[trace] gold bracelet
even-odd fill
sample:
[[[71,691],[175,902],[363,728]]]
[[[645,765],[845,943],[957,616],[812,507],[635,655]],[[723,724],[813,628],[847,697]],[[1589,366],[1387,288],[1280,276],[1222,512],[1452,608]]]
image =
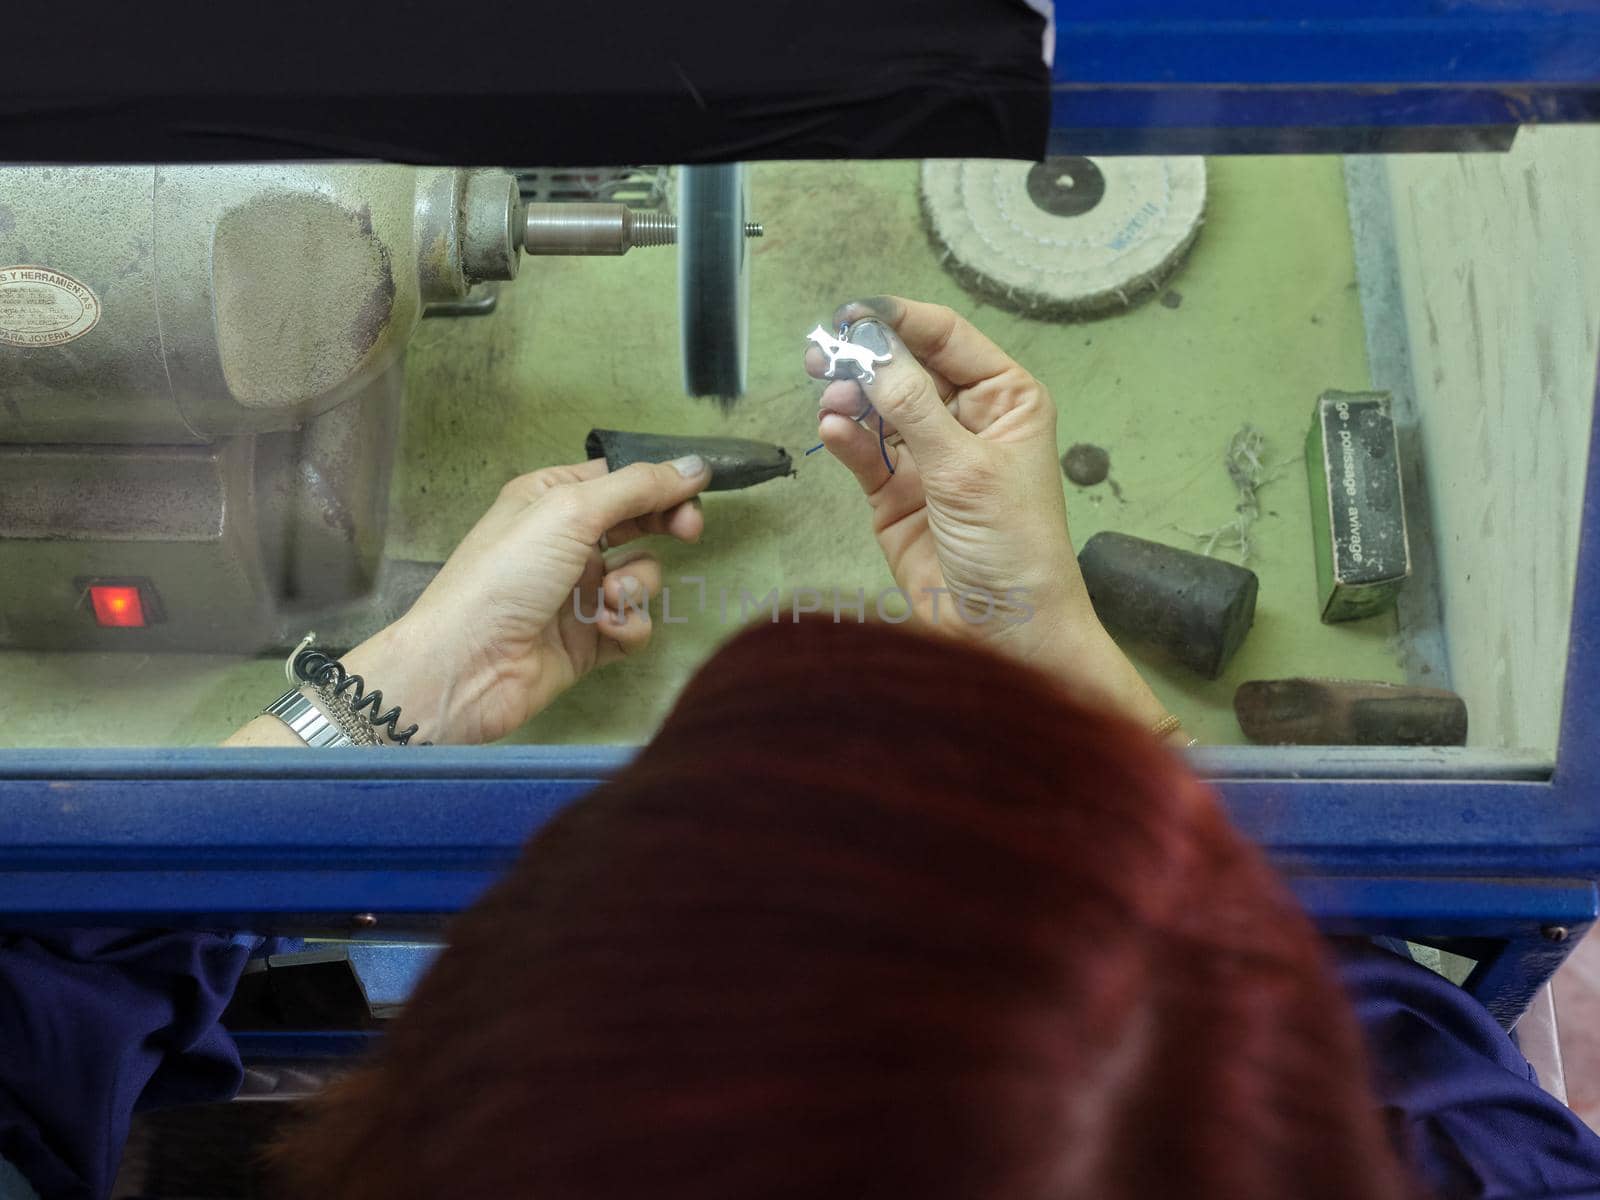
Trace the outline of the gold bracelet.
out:
[[[1181,727],[1181,720],[1177,715],[1169,713],[1151,727],[1150,733],[1158,739],[1163,739]]]

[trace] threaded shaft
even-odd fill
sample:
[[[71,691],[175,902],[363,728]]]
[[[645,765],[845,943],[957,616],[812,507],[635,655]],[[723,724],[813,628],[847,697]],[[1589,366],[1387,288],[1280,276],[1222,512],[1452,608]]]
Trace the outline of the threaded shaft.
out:
[[[613,203],[537,202],[526,205],[524,218],[523,247],[528,254],[581,255],[585,254],[620,255],[632,248],[671,245],[677,242],[677,220],[673,215],[653,210],[635,210]],[[744,224],[744,237],[764,237],[764,227],[758,222],[751,221]]]
[[[677,240],[677,222],[673,215],[649,210],[630,210],[629,215],[630,226],[629,245],[634,248],[674,244]],[[748,238],[759,238],[765,236],[762,223],[751,221],[744,224],[744,236]]]
[[[644,210],[630,210],[630,246],[635,247],[644,247],[675,244],[677,238],[677,226],[675,218],[670,214]]]
[[[630,215],[631,226],[630,241],[631,247],[643,247],[674,244],[677,239],[677,225],[675,216],[658,212],[639,210],[631,210]],[[750,221],[744,225],[744,236],[748,238],[764,238],[764,226],[758,222]]]

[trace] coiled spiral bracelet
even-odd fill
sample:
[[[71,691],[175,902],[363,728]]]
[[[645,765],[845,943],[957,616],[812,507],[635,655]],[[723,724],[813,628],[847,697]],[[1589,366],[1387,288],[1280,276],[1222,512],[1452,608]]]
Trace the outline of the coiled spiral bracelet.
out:
[[[385,744],[379,734],[385,735],[389,744],[408,745],[420,728],[416,723],[400,730],[401,711],[399,705],[382,712],[382,692],[376,689],[366,691],[363,676],[349,673],[338,658],[310,646],[315,637],[313,632],[304,638],[286,662],[285,673],[291,685],[307,684],[314,688],[326,703],[338,711],[335,715],[348,717],[358,727],[365,721],[368,744]],[[424,741],[417,745],[432,745]]]

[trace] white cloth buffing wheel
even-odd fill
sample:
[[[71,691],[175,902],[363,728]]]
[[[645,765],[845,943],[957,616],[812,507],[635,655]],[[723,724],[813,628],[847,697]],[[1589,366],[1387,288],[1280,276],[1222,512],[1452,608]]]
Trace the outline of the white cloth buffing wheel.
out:
[[[1109,157],[1055,156],[1040,163],[1006,160],[927,160],[921,170],[922,207],[933,238],[944,254],[944,264],[964,285],[1001,306],[1032,316],[1063,318],[1091,316],[1129,307],[1153,294],[1180,263],[1202,225],[1206,191],[1205,165],[1201,157]]]

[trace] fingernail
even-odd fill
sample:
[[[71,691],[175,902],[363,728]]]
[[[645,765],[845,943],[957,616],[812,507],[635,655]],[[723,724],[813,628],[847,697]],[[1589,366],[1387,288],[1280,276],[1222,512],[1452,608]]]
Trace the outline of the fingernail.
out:
[[[887,297],[879,296],[854,299],[836,309],[835,323],[859,318],[865,314],[876,314],[892,320],[895,304]]]
[[[631,601],[637,601],[643,597],[645,589],[639,580],[631,576],[623,576],[620,581],[619,588],[625,598]]]
[[[892,352],[891,332],[888,326],[874,318],[868,317],[852,323],[849,328],[849,341],[857,345],[863,346],[878,354],[888,354]]]
[[[673,460],[672,464],[681,476],[685,478],[694,478],[706,471],[706,463],[703,457],[697,454],[692,454]]]

